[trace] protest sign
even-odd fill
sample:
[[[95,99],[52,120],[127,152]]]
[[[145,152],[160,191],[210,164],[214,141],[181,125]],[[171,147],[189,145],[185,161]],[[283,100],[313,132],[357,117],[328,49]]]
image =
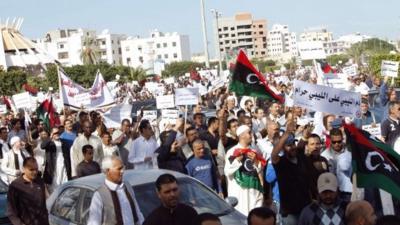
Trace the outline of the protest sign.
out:
[[[316,85],[297,80],[295,80],[294,85],[294,94],[293,92],[294,105],[306,108],[311,110],[329,113],[337,115],[358,118],[361,116],[360,105],[361,101],[361,97],[360,93],[352,92],[329,87],[320,85]]]
[[[161,111],[162,117],[162,119],[166,121],[171,124],[175,124],[177,119],[179,118],[179,111],[174,109],[164,109]]]
[[[24,92],[22,93],[13,95],[12,98],[13,101],[17,109],[24,109],[24,108],[28,109],[32,108],[32,102],[30,97],[29,92]]]
[[[6,114],[7,113],[7,109],[6,105],[2,104],[0,106],[0,114]]]
[[[171,84],[175,83],[175,78],[173,77],[168,77],[170,78],[165,78],[164,81],[166,84]]]
[[[149,121],[151,125],[156,125],[157,123],[157,110],[143,110],[143,115],[142,119],[145,119]],[[139,113],[141,112],[136,112]]]
[[[88,93],[80,93],[82,94],[77,94],[74,96],[74,100],[76,104],[76,105],[80,106],[84,106],[89,105],[91,101],[90,98],[90,94]]]
[[[398,76],[399,62],[391,61],[389,61],[383,60],[381,66],[381,75],[384,76],[396,77]]]
[[[342,72],[350,77],[356,76],[358,74],[357,71],[357,67],[354,63],[353,65],[346,67],[342,68]]]
[[[335,88],[343,90],[346,90],[347,88],[350,84],[348,80],[348,75],[343,73],[338,73],[336,74],[325,74],[323,78],[324,78],[324,85]]]
[[[156,101],[157,109],[171,108],[175,107],[174,100],[174,95],[165,95],[163,96],[158,96],[156,97]]]
[[[362,130],[369,132],[370,134],[375,136],[379,138],[381,137],[381,124],[379,123],[377,124],[373,124],[375,125],[370,124],[368,125],[364,125],[362,126]]]
[[[324,49],[323,44],[321,41],[306,41],[302,42],[298,42],[298,47],[301,59],[304,60],[320,59],[324,59],[326,58],[326,54]]]
[[[103,114],[104,122],[106,127],[109,128],[119,128],[121,125],[121,121],[124,119],[129,119],[131,122],[131,112],[132,106],[129,104],[123,104],[111,108],[111,109]]]
[[[217,89],[221,87],[223,87],[224,83],[224,82],[221,78],[217,78],[219,79],[216,79],[212,81],[211,80],[212,90],[213,90]]]
[[[198,104],[199,92],[199,88],[178,88],[180,89],[175,89],[175,105],[179,106],[180,105],[194,105]]]

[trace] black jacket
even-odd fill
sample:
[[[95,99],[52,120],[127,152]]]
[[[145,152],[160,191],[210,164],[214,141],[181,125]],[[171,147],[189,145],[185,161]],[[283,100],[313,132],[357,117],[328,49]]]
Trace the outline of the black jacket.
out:
[[[161,169],[166,169],[175,171],[183,173],[187,173],[185,166],[186,159],[184,155],[181,150],[179,150],[174,153],[170,152],[172,143],[175,141],[176,137],[176,131],[170,131],[170,133],[165,142],[165,143],[160,144],[162,145],[155,151],[159,154],[157,158],[158,163],[158,167]]]

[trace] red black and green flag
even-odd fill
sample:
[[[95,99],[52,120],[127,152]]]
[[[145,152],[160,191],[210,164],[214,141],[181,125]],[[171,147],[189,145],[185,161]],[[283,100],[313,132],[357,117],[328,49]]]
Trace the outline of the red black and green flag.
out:
[[[231,82],[229,86],[229,90],[236,93],[239,96],[248,96],[257,97],[265,99],[269,99],[275,101],[284,102],[283,96],[280,96],[271,90],[262,74],[253,66],[243,51],[241,50],[238,55],[235,67],[233,73]]]
[[[322,70],[324,74],[334,73],[335,75],[336,71],[337,70],[335,70],[324,60],[316,60],[320,65],[321,66],[321,70]]]
[[[345,124],[344,126],[348,141],[352,152],[353,172],[355,172],[358,187],[363,187],[378,188],[388,192],[398,199],[400,199],[400,155],[396,152],[388,145],[385,144],[369,133],[360,129],[356,128],[354,124],[349,125]]]
[[[53,105],[52,98],[48,99],[47,99],[41,103],[39,107],[37,108],[36,113],[39,120],[43,121],[45,129],[50,132],[51,130],[51,128],[55,127],[59,121],[59,119],[55,113],[55,109]]]

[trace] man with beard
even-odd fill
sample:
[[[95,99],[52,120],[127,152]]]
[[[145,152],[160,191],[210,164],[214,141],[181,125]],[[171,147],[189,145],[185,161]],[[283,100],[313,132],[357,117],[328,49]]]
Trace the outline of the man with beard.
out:
[[[263,198],[262,191],[263,193],[262,178],[262,161],[265,165],[265,161],[260,153],[255,150],[251,149],[252,136],[251,132],[251,128],[245,125],[241,125],[236,132],[240,142],[227,151],[225,158],[225,166],[224,171],[227,178],[228,195],[232,195],[238,198],[239,203],[235,208],[244,215],[246,215],[254,208],[262,205]]]
[[[152,211],[148,216],[142,225],[161,225],[159,224],[168,225],[191,225],[197,215],[196,210],[189,206],[179,202],[179,194],[180,192],[177,180],[173,175],[167,173],[159,176],[156,181],[156,186],[157,194],[162,204],[162,205]]]
[[[298,225],[311,225],[315,224],[326,225],[344,225],[345,223],[344,219],[347,202],[341,201],[338,197],[338,185],[337,180],[335,175],[331,173],[324,173],[319,176],[318,181],[318,187],[319,197],[317,202],[314,202],[304,208],[301,213]]]

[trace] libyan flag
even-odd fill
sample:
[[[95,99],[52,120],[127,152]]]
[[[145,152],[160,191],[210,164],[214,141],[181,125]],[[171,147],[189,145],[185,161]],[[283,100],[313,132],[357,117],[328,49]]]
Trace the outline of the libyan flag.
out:
[[[367,132],[356,128],[353,123],[352,125],[345,124],[344,126],[348,141],[351,149],[352,155],[353,172],[356,174],[357,186],[365,188],[367,187],[374,188],[378,188],[386,191],[398,199],[400,199],[400,155],[393,150],[390,146],[385,144],[372,135]]]
[[[51,130],[51,128],[55,127],[58,121],[58,119],[55,114],[55,110],[53,105],[52,98],[48,99],[47,99],[40,104],[36,111],[37,117],[39,120],[43,121],[45,129],[50,132]]]
[[[261,73],[255,69],[243,51],[241,50],[238,55],[235,67],[233,73],[231,82],[229,86],[229,90],[236,93],[239,96],[248,96],[257,97],[265,99],[269,99],[275,101],[284,102],[283,98],[275,93],[269,88],[265,79]]]

